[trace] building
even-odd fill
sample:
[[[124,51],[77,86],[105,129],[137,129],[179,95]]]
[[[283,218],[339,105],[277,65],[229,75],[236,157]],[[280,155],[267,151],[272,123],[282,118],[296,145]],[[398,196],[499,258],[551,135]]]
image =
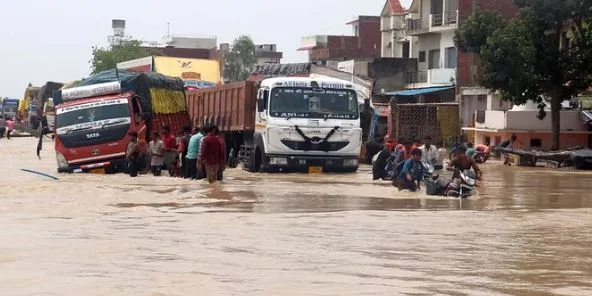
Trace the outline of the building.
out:
[[[499,94],[492,94],[486,97],[486,109],[475,111],[475,127],[463,127],[463,130],[470,131],[475,135],[471,140],[477,144],[498,145],[503,141],[509,139],[512,134],[516,134],[518,140],[526,147],[543,150],[550,150],[552,146],[551,117],[549,107],[545,108],[547,114],[542,120],[537,117],[539,110],[536,104],[531,102],[520,106],[514,106],[501,100]],[[567,109],[561,111],[560,120],[560,149],[577,146],[588,147],[590,143],[591,129],[589,118],[582,118],[583,112],[579,110],[571,110]]]
[[[410,51],[410,36],[407,35],[405,22],[407,14],[407,12],[401,4],[399,0],[387,0],[381,13],[381,56],[385,58],[395,58],[399,57],[408,58],[411,56]]]
[[[326,65],[327,61],[342,61],[361,58],[369,58],[380,57],[381,49],[380,17],[376,16],[359,16],[356,20],[346,23],[352,26],[353,35],[348,36],[330,35],[318,35],[303,37],[301,39],[301,47],[297,50],[304,51],[308,51],[309,57],[309,61],[317,64]]]
[[[257,60],[256,65],[268,64],[280,64],[283,57],[283,53],[277,51],[277,44],[262,44],[260,45],[256,45],[256,56]]]
[[[192,37],[188,36],[165,36],[159,41],[143,41],[142,46],[147,49],[155,55],[162,56],[199,59],[217,59],[217,38],[213,36]]]
[[[197,59],[217,59],[217,36],[188,36],[172,35],[168,34],[159,41],[142,41],[141,46],[152,54],[158,56],[162,56]],[[126,27],[126,21],[119,19],[112,19],[112,26],[113,34],[107,38],[111,46],[116,46],[133,39],[131,36],[126,35],[125,31]]]
[[[270,68],[268,67],[261,67],[267,65],[276,65],[280,64],[283,57],[283,52],[277,51],[277,44],[261,44],[259,45],[255,45],[256,67],[255,71],[260,68]],[[216,55],[220,62],[221,70],[224,74],[224,69],[226,65],[226,57],[231,50],[231,45],[228,43],[221,43]],[[224,76],[224,81],[228,81],[228,77]]]

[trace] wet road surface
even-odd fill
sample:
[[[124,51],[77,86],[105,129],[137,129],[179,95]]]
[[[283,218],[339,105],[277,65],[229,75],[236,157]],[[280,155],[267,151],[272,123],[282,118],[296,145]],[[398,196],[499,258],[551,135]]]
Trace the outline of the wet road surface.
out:
[[[0,139],[0,226],[0,285],[3,295],[190,295],[592,295],[592,173],[508,167],[493,163],[483,166],[485,174],[478,196],[464,201],[426,197],[423,193],[398,192],[387,182],[372,182],[368,166],[356,174],[305,175],[301,174],[252,174],[239,170],[228,170],[224,184],[213,185],[163,177],[142,176],[135,179],[122,175],[55,174],[55,154],[47,141],[40,161],[35,157],[35,139],[19,138],[10,141]],[[59,181],[24,172],[20,168],[32,169],[59,176]]]

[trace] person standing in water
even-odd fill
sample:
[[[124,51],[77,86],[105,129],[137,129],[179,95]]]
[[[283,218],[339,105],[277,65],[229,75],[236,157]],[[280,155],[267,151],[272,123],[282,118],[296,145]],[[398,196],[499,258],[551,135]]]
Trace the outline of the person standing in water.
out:
[[[4,137],[5,129],[6,131],[6,125],[5,118],[1,116],[0,117],[0,139]]]
[[[10,139],[11,134],[15,127],[15,123],[14,119],[9,119],[7,116],[5,122],[7,133],[6,131],[6,135],[7,139]]]
[[[130,136],[130,141],[127,146],[126,157],[128,161],[128,166],[130,177],[137,177],[140,166],[140,146],[138,142],[138,135],[136,132],[132,132],[128,135]]]
[[[217,181],[218,173],[221,165],[225,165],[225,154],[224,147],[222,143],[218,137],[217,131],[217,127],[213,126],[208,134],[204,139],[202,144],[200,157],[201,163],[205,165],[206,169],[206,176],[210,184],[211,184]]]
[[[164,145],[162,140],[160,140],[160,134],[154,131],[152,140],[149,144],[151,170],[154,176],[160,176],[161,172],[164,162]]]

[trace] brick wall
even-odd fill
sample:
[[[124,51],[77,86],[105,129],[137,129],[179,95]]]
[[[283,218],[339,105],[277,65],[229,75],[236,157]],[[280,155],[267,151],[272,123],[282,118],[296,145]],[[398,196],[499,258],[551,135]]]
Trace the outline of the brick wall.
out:
[[[458,51],[457,58],[457,86],[465,87],[474,86],[478,86],[477,77],[477,73],[479,65],[480,64],[478,55]],[[477,0],[478,9],[483,10],[495,10],[500,12],[505,18],[512,18],[517,16],[519,12],[518,8],[514,5],[512,0]],[[459,17],[461,22],[472,15],[472,3],[474,0],[459,0]]]

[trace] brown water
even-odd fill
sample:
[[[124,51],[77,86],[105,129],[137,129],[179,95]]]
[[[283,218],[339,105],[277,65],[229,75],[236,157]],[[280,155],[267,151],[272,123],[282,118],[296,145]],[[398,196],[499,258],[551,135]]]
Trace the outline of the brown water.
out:
[[[24,172],[20,168],[34,169],[55,175],[55,155],[47,144],[39,161],[34,154],[34,139],[0,140],[0,226],[0,295],[483,295],[592,295],[592,173],[504,167],[493,163],[483,166],[486,173],[479,195],[464,201],[427,198],[421,193],[399,193],[387,183],[372,182],[368,167],[354,175],[271,175],[251,174],[238,170],[228,172],[225,184],[212,186],[197,182],[147,176],[132,179],[124,175],[59,175],[59,182]]]

